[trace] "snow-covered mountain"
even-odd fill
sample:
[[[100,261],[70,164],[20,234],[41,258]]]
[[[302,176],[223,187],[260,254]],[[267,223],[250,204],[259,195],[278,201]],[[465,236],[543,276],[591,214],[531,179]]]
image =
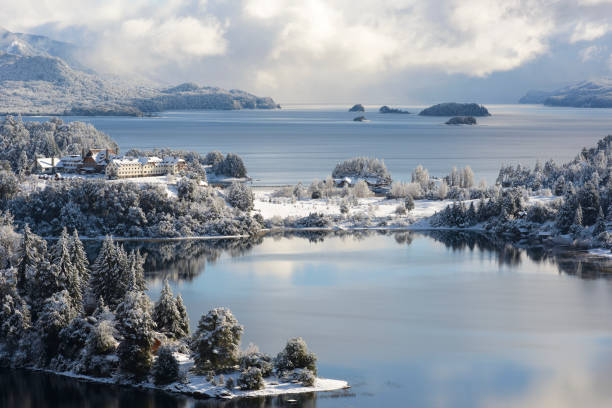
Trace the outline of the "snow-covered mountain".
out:
[[[191,83],[165,89],[148,83],[111,77],[103,77],[91,70],[83,67],[76,58],[78,48],[74,45],[52,40],[46,37],[10,32],[0,28],[0,113],[94,115],[140,115],[172,109],[268,109],[278,107],[271,98],[263,98],[238,90],[225,90],[213,87],[202,87]]]
[[[612,78],[601,78],[593,80],[584,81],[564,87],[554,91],[530,91],[518,101],[519,103],[532,104],[543,104],[551,106],[585,107],[600,108],[612,108]]]
[[[82,70],[87,70],[87,68],[79,62],[78,57],[79,48],[72,44],[54,40],[44,36],[20,33],[14,33],[0,27],[0,51],[7,53],[23,56],[29,56],[58,57],[74,68]]]

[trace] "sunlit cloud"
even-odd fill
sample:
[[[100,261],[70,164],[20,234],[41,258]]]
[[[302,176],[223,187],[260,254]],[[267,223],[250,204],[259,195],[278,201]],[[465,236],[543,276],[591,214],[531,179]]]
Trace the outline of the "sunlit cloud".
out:
[[[502,2],[450,0],[427,2],[412,0],[233,0],[85,0],[76,4],[68,0],[41,1],[21,0],[18,7],[0,7],[0,25],[13,31],[32,32],[75,42],[88,51],[88,61],[97,71],[123,74],[135,74],[170,83],[192,80],[206,84],[242,87],[260,93],[285,96],[296,95],[313,97],[371,88],[394,76],[411,78],[418,74],[480,78],[515,70],[543,56],[555,55],[555,44],[576,44],[579,62],[599,63],[603,69],[606,65],[602,45],[591,42],[603,40],[612,28],[606,16],[612,15],[612,3],[608,1],[584,0],[580,1],[512,0]]]

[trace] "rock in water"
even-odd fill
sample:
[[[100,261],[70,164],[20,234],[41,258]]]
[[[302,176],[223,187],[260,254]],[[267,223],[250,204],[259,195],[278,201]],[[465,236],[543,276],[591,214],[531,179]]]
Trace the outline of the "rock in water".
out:
[[[348,112],[365,112],[365,109],[363,105],[361,104],[356,104],[348,110],[350,111]]]
[[[390,107],[385,105],[386,106],[382,106],[379,110],[379,113],[383,113],[384,114],[388,113],[401,114],[410,114],[410,112],[399,109],[391,108]]]
[[[450,125],[473,125],[477,124],[477,122],[475,118],[471,116],[455,116],[457,117],[453,117],[446,122],[445,123],[445,124]]]

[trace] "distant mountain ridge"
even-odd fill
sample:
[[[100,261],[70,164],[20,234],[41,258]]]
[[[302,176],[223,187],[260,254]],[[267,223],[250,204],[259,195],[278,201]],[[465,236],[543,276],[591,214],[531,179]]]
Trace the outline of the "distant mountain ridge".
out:
[[[601,78],[599,79],[584,81],[561,88],[554,91],[530,91],[518,101],[519,103],[526,104],[542,104],[550,106],[584,107],[597,108],[612,108],[612,78]]]
[[[191,109],[220,109],[224,110],[247,109],[273,109],[279,107],[272,98],[258,96],[239,90],[226,90],[215,87],[202,87],[193,83],[185,83],[174,87],[166,88],[119,78],[103,77],[82,66],[76,58],[78,48],[70,44],[52,40],[46,37],[11,32],[0,28],[0,113],[32,115],[119,115],[140,116],[166,110]]]

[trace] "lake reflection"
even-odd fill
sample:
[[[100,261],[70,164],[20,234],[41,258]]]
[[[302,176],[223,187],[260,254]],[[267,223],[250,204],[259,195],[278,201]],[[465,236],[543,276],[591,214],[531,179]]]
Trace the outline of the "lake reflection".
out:
[[[347,391],[300,396],[297,406],[336,407],[406,406],[423,407],[612,407],[612,389],[608,384],[612,369],[612,281],[600,277],[610,268],[607,263],[590,261],[581,253],[556,253],[540,248],[523,250],[472,234],[369,233],[365,234],[318,234],[314,236],[266,236],[257,241],[125,243],[147,254],[148,282],[152,299],[158,296],[163,277],[169,276],[174,291],[182,293],[194,327],[201,314],[216,306],[228,306],[245,328],[242,345],[253,342],[266,352],[276,355],[288,337],[302,336],[319,356],[320,376],[347,379],[353,387]],[[197,401],[187,398],[138,392],[128,401],[123,390],[100,388],[106,391],[98,406],[285,406],[287,398],[240,401],[225,405],[217,401]],[[4,383],[20,381],[22,374],[11,375],[1,372],[2,390],[11,390],[15,402],[21,393],[33,400],[32,394],[39,395],[32,407],[61,389],[62,394],[99,397],[94,385],[56,385],[53,379],[36,380],[45,383],[32,389]]]

